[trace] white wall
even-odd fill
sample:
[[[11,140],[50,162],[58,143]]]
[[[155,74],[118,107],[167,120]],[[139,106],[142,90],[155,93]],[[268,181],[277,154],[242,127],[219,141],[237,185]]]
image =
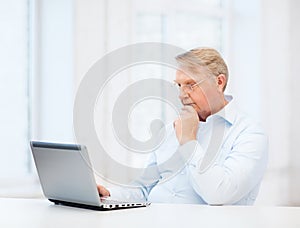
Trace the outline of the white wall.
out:
[[[289,112],[290,108],[288,76],[290,74],[288,62],[289,58],[289,30],[290,22],[289,13],[290,1],[272,1],[266,0],[262,2],[262,70],[263,92],[263,116],[265,125],[270,139],[269,168],[264,180],[260,196],[261,202],[271,202],[275,204],[285,204],[288,200],[288,181],[289,175],[288,170],[290,151],[289,133],[290,121]]]
[[[290,13],[289,11],[290,18],[289,35],[290,33],[289,44],[289,49],[290,53],[289,60],[289,81],[290,101],[290,131],[289,129],[290,137],[290,160],[289,158],[290,171],[289,186],[290,184],[289,195],[289,203],[293,205],[300,205],[300,152],[299,154],[300,143],[299,136],[300,122],[299,118],[300,114],[300,94],[299,90],[300,80],[299,74],[300,70],[300,66],[299,62],[300,58],[300,28],[299,24],[300,20],[300,1],[296,0],[292,0],[290,4]]]
[[[298,119],[300,108],[298,99],[300,94],[297,88],[299,65],[296,60],[300,58],[299,41],[299,36],[300,32],[299,23],[299,14],[300,6],[299,1],[295,0],[285,1],[275,0],[264,0],[262,3],[262,80],[263,87],[262,100],[263,122],[268,132],[270,140],[270,150],[269,167],[265,177],[258,202],[264,204],[287,205],[300,205],[299,186],[299,170],[300,165],[298,151],[299,142],[297,132],[300,126]]]

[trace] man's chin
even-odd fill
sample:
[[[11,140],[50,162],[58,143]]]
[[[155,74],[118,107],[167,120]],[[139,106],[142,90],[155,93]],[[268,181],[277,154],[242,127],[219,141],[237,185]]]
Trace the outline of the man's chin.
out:
[[[198,115],[199,121],[206,121],[200,116],[202,116],[199,108],[195,103],[189,105],[192,106],[197,113]]]

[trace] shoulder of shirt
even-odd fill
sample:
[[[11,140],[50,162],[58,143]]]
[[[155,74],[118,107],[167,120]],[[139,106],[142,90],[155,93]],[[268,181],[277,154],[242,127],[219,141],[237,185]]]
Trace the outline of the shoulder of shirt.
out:
[[[237,108],[236,118],[235,119],[233,125],[237,125],[242,131],[254,133],[266,135],[266,133],[262,125],[262,124],[249,114],[242,111]]]
[[[237,103],[233,100],[232,96],[226,96],[229,97],[231,101],[229,102],[231,103],[229,107],[228,106],[229,112],[230,114],[228,118],[231,122],[232,125],[237,127],[244,131],[251,132],[255,133],[254,132],[266,135],[266,134],[262,126],[262,124],[253,117],[247,113],[242,111],[236,104]]]

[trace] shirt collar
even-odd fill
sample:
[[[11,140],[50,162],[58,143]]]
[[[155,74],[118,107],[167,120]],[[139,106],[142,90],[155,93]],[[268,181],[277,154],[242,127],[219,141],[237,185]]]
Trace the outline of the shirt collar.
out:
[[[233,124],[236,116],[236,108],[235,103],[232,96],[230,95],[225,95],[225,98],[228,102],[228,104],[224,106],[221,110],[214,114],[208,117],[209,118],[216,117],[220,117],[222,118],[231,124]]]

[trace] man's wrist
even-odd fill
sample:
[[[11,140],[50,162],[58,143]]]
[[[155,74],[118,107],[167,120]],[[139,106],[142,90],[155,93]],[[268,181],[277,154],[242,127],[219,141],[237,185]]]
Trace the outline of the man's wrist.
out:
[[[181,138],[181,140],[179,142],[180,145],[183,145],[191,141],[196,140],[196,137],[183,137],[185,138]]]

